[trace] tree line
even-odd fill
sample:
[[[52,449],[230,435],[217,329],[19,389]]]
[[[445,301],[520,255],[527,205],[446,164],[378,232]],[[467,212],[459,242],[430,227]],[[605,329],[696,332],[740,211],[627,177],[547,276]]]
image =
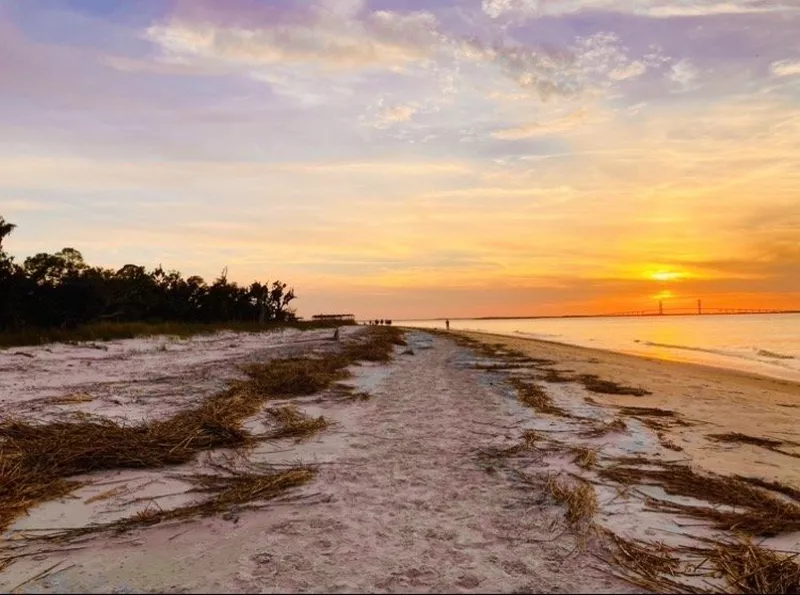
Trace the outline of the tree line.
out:
[[[149,271],[144,267],[128,264],[117,270],[88,265],[79,251],[72,248],[65,248],[53,254],[41,253],[28,257],[20,265],[3,249],[3,241],[17,227],[0,216],[0,331],[16,330],[28,327],[50,328],[54,327],[69,328],[96,322],[177,322],[200,323],[243,322],[283,322],[297,319],[290,304],[296,297],[294,290],[281,281],[266,283],[255,282],[246,287],[227,280],[227,269],[209,285],[199,276],[184,277],[177,271],[165,271],[161,266]]]

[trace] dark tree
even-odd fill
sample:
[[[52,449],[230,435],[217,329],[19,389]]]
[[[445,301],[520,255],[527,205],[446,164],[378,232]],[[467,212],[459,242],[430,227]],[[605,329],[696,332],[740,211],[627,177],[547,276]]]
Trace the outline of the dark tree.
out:
[[[3,241],[16,227],[0,216],[0,330],[27,327],[67,327],[106,320],[137,321],[229,322],[234,321],[264,322],[294,320],[294,313],[289,306],[296,296],[293,289],[287,289],[287,284],[276,280],[273,284],[255,282],[246,288],[228,281],[226,269],[210,286],[199,276],[182,277],[179,271],[165,271],[161,265],[149,272],[142,266],[128,264],[116,271],[87,265],[79,251],[72,248],[65,248],[54,254],[42,253],[26,258],[20,267],[3,248]]]

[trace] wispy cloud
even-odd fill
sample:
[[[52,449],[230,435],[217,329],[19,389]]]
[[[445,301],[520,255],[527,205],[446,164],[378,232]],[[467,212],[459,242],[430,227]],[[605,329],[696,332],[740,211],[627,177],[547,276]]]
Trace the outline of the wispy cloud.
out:
[[[548,122],[533,122],[519,126],[496,131],[491,135],[495,138],[507,140],[516,140],[564,132],[574,129],[588,122],[590,117],[586,109],[582,109],[575,112]]]
[[[781,0],[730,0],[724,1],[706,0],[530,0],[482,0],[483,11],[492,18],[498,18],[509,15],[513,16],[534,17],[560,15],[589,10],[597,10],[636,14],[659,18],[759,13],[765,12],[796,11],[800,9],[792,3]]]
[[[800,75],[800,59],[788,59],[774,62],[770,65],[770,69],[773,75],[777,77],[787,77]]]

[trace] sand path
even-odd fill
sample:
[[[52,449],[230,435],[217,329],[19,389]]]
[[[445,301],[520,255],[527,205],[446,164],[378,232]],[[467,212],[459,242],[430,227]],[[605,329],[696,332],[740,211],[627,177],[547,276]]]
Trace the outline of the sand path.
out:
[[[421,333],[408,333],[414,355],[398,356],[371,390],[373,398],[361,404],[321,404],[318,408],[337,422],[337,427],[284,456],[286,461],[325,459],[318,478],[305,489],[314,499],[279,504],[260,511],[242,512],[235,523],[218,518],[197,520],[187,524],[153,527],[122,538],[94,538],[87,549],[20,561],[0,575],[0,590],[6,590],[62,559],[62,572],[26,586],[25,591],[91,591],[275,592],[298,591],[333,592],[630,592],[632,588],[592,568],[598,562],[577,546],[577,538],[564,529],[563,510],[553,505],[540,489],[524,488],[503,472],[489,473],[476,454],[506,432],[510,442],[519,438],[508,426],[520,413],[518,402],[486,382],[485,375],[456,365],[465,351],[450,341]]]

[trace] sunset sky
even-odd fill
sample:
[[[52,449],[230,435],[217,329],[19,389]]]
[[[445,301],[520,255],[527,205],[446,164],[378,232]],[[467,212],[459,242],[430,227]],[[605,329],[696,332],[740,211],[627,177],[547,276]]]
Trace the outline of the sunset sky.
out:
[[[796,0],[186,0],[0,0],[0,215],[19,226],[6,246],[17,259],[70,246],[79,249],[90,264],[117,268],[131,262],[215,278],[225,266],[237,283],[280,278],[296,288],[298,314],[344,311],[365,319],[590,313],[655,308],[659,296],[677,308],[702,297],[706,306],[800,308],[800,2]]]

